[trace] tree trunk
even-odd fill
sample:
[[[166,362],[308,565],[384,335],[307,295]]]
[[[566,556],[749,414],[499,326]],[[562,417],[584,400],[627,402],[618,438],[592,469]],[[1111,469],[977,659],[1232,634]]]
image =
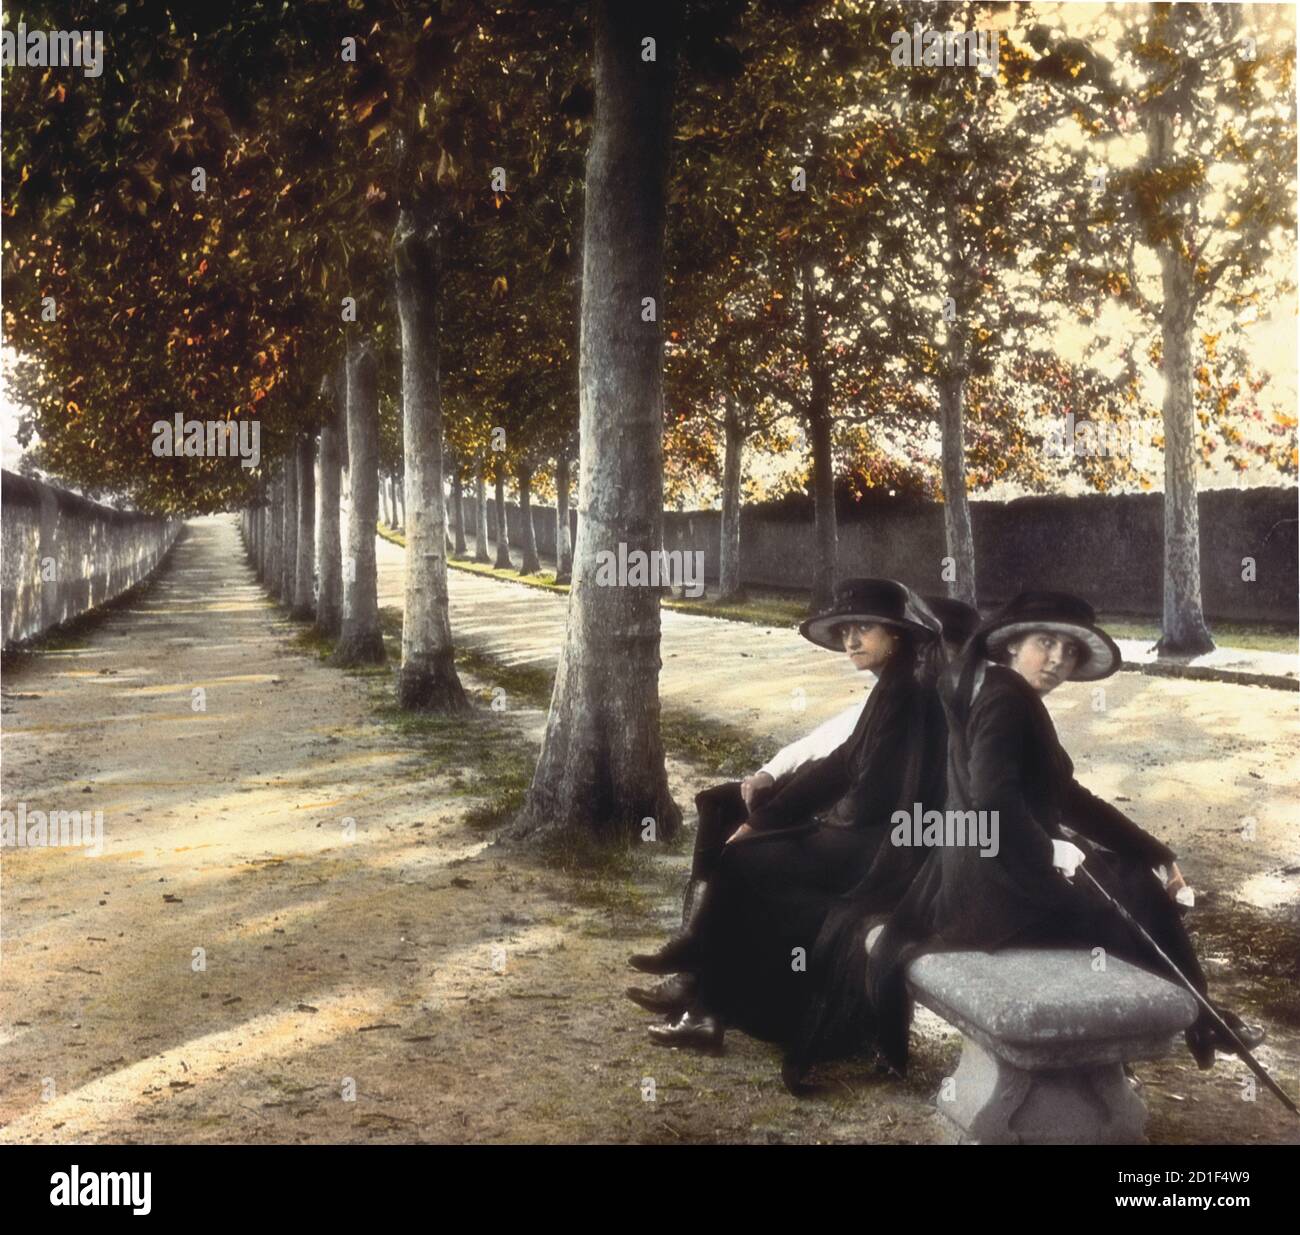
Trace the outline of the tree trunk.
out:
[[[947,581],[948,595],[973,606],[976,602],[975,556],[969,502],[967,493],[964,451],[964,406],[965,378],[959,373],[943,375],[939,383],[941,426],[941,445],[945,532],[947,553],[952,560],[954,577]]]
[[[346,424],[346,378],[334,381],[331,395],[333,406],[321,429],[319,456],[320,473],[319,502],[317,627],[328,636],[334,639],[340,634],[342,623],[342,579],[340,511],[341,468],[340,463],[340,427]]]
[[[456,460],[451,470],[452,511],[451,511],[454,542],[454,553],[457,558],[465,558],[467,554],[467,546],[464,525],[462,467],[459,460]]]
[[[296,462],[298,507],[297,552],[294,589],[291,616],[301,620],[310,620],[314,616],[315,602],[315,497],[314,438],[305,435],[298,445]]]
[[[268,508],[267,567],[263,583],[267,591],[273,599],[278,597],[282,565],[283,501],[283,480],[278,469],[270,485],[270,495]]]
[[[474,513],[475,522],[474,533],[476,545],[474,559],[478,563],[488,563],[492,560],[488,550],[488,521],[486,487],[483,462],[480,458],[475,465],[475,480]]]
[[[520,573],[526,575],[534,575],[540,573],[541,565],[538,553],[535,530],[532,520],[531,499],[531,483],[533,471],[531,464],[521,462],[518,467],[517,478],[522,529],[522,563]]]
[[[405,480],[405,474],[404,469],[396,475],[394,490],[395,513],[398,520],[398,530],[404,534],[406,529]]]
[[[508,521],[505,502],[504,468],[498,471],[495,483],[496,545],[496,556],[494,566],[498,569],[511,569],[512,563],[510,553]]]
[[[838,546],[834,488],[834,466],[832,450],[832,424],[830,408],[830,379],[827,369],[819,310],[816,304],[812,259],[805,259],[801,274],[805,357],[809,370],[811,387],[807,416],[813,465],[814,533],[816,552],[812,606],[814,611],[826,610],[832,606],[836,579]]]
[[[445,554],[446,519],[443,497],[443,449],[439,362],[439,258],[436,225],[404,207],[400,213],[393,244],[396,295],[401,325],[404,476],[409,520],[406,533],[405,607],[402,634],[402,660],[397,680],[398,706],[408,710],[454,712],[470,710],[456,671],[448,602],[447,560]]]
[[[332,662],[341,667],[383,663],[386,658],[377,604],[377,573],[375,544],[378,507],[378,403],[377,362],[368,341],[349,346],[347,362],[347,417],[349,501],[346,554],[343,561],[343,619]]]
[[[1195,321],[1193,268],[1167,237],[1156,247],[1162,273],[1163,301],[1161,320],[1163,372],[1166,384],[1162,410],[1165,466],[1163,503],[1164,529],[1163,616],[1161,637],[1157,644],[1157,656],[1204,654],[1216,647],[1204,618],[1201,588],[1195,406],[1193,392],[1193,333]],[[1152,167],[1167,170],[1173,159],[1172,119],[1166,112],[1156,111],[1148,120],[1148,145]]]
[[[719,572],[720,600],[736,600],[743,596],[740,571],[740,528],[742,455],[744,443],[744,433],[732,402],[732,396],[728,393],[725,400],[725,446],[722,495],[720,561]]]
[[[650,836],[663,841],[676,833],[682,815],[669,794],[660,729],[660,591],[652,586],[598,585],[596,569],[624,544],[627,554],[656,554],[663,545],[663,344],[662,335],[665,195],[677,7],[618,0],[593,0],[595,118],[586,164],[580,352],[580,495],[583,503],[566,625],[540,758],[516,828],[517,833],[582,832],[619,840]],[[655,37],[656,60],[642,61],[643,39]],[[654,297],[657,320],[644,321],[643,297]]]
[[[290,449],[283,462],[282,469],[284,492],[281,572],[278,596],[284,605],[291,608],[293,603],[297,564],[297,536],[298,522],[296,446]]]
[[[570,528],[570,464],[567,448],[563,448],[556,461],[556,481],[557,495],[556,518],[556,547],[557,567],[556,582],[560,584],[570,584],[572,573],[573,549]]]

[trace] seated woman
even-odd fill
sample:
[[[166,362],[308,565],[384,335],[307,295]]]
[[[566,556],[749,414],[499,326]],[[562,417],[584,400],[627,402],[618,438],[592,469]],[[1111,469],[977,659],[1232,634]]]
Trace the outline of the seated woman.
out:
[[[886,911],[906,888],[918,863],[913,851],[884,844],[895,810],[937,806],[943,800],[944,720],[936,691],[918,678],[918,660],[938,643],[939,621],[911,591],[891,580],[850,580],[840,587],[834,609],[804,623],[800,632],[823,647],[842,643],[858,668],[871,670],[879,677],[850,737],[829,755],[806,765],[739,826],[718,857],[691,927],[656,954],[631,957],[631,965],[648,972],[693,974],[697,982],[693,1002],[675,1023],[650,1027],[651,1038],[663,1044],[718,1050],[727,1023],[787,1047],[786,1081],[794,1088],[805,1063],[860,1045],[865,998],[864,938],[870,913]]]
[[[870,957],[869,978],[880,1049],[895,1069],[905,1069],[910,1011],[904,980],[907,964],[922,952],[958,948],[990,950],[1013,945],[1098,947],[1160,974],[1168,968],[1093,887],[1081,879],[1069,880],[1079,862],[1127,909],[1201,993],[1207,984],[1171,895],[1183,884],[1171,850],[1079,784],[1041,698],[1067,680],[1099,681],[1119,670],[1121,655],[1085,601],[1061,592],[1024,592],[975,632],[960,663],[944,677],[941,688],[949,724],[948,809],[996,812],[999,846],[996,857],[956,844],[934,850],[889,919]],[[1187,1042],[1200,1067],[1212,1067],[1215,1047],[1227,1046],[1207,1015],[1188,1029]],[[1222,1012],[1249,1045],[1261,1041],[1263,1033]],[[1167,866],[1172,873],[1167,888],[1152,871]]]
[[[750,812],[782,790],[801,768],[834,752],[853,735],[867,702],[864,697],[813,729],[810,733],[780,749],[765,765],[739,782],[725,782],[696,795],[697,824],[691,869],[683,897],[682,929],[689,929],[716,863],[733,834],[747,821]],[[678,1018],[695,996],[695,976],[691,973],[672,974],[651,987],[628,987],[625,994],[644,1009]],[[945,661],[954,661],[980,621],[975,607],[947,597],[925,596],[924,603],[941,622]],[[825,615],[801,628],[815,645],[845,654],[857,672],[866,672],[874,667],[860,652],[860,642],[844,643],[844,626],[833,627],[829,640],[820,637],[832,615]],[[847,581],[839,600],[852,607],[848,590],[868,580]],[[932,673],[937,674],[939,663],[936,659]]]

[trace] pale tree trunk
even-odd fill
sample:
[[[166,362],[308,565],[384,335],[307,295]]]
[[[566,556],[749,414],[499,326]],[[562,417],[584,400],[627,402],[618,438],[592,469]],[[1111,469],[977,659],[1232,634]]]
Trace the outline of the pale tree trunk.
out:
[[[540,756],[516,832],[582,832],[623,841],[634,838],[665,840],[675,833],[682,817],[668,790],[660,728],[660,592],[651,586],[597,585],[598,554],[654,553],[663,545],[663,347],[661,322],[643,320],[643,297],[653,297],[660,318],[664,303],[664,203],[670,121],[675,32],[669,25],[678,8],[625,0],[593,0],[595,117],[586,164],[580,352],[580,498],[583,503],[564,638]],[[645,38],[655,37],[656,61],[641,60]]]
[[[284,493],[281,574],[278,595],[282,603],[291,608],[293,602],[297,563],[296,559],[298,523],[296,445],[285,457],[282,467]]]
[[[299,443],[296,454],[296,469],[298,513],[295,574],[291,616],[301,620],[310,620],[314,615],[315,559],[315,492],[314,439],[305,435]]]
[[[283,477],[278,469],[271,483],[268,525],[268,543],[267,572],[263,581],[267,591],[274,598],[278,598],[282,567],[282,554],[284,495]]]
[[[947,554],[952,560],[953,569],[942,573],[954,576],[947,580],[948,595],[974,606],[976,600],[975,554],[966,479],[964,451],[964,377],[959,373],[942,375],[939,382],[941,429],[941,466],[944,497],[944,516]]]
[[[740,571],[740,528],[742,460],[744,433],[733,403],[733,397],[729,392],[725,397],[724,452],[719,570],[720,599],[731,600],[740,598],[743,594]]]
[[[403,709],[445,712],[467,711],[470,707],[456,672],[448,600],[447,560],[445,553],[446,518],[443,497],[443,449],[439,362],[439,262],[437,230],[433,224],[405,208],[400,213],[393,244],[396,294],[401,326],[404,471],[407,508],[405,602],[402,636],[402,660],[397,681],[397,702]]]
[[[947,323],[943,373],[939,377],[941,444],[941,471],[943,488],[946,549],[950,561],[941,572],[949,596],[976,605],[975,554],[967,488],[964,446],[964,401],[967,370],[965,332],[966,297],[963,293],[967,272],[964,267],[962,224],[954,187],[950,184],[944,196],[943,213],[946,238],[945,262],[948,291],[956,310],[953,321]]]
[[[518,466],[517,479],[522,530],[522,562],[520,574],[531,575],[540,573],[541,566],[537,548],[535,529],[532,520],[531,495],[532,465],[522,461]]]
[[[398,522],[398,530],[404,534],[406,527],[405,482],[405,474],[404,470],[397,474],[394,490],[395,511]]]
[[[505,500],[504,468],[498,471],[495,483],[496,547],[495,569],[510,569],[512,565],[510,553],[508,522]]]
[[[1163,616],[1161,637],[1157,644],[1157,655],[1195,655],[1212,651],[1215,645],[1204,617],[1202,601],[1197,484],[1196,420],[1193,390],[1193,336],[1195,321],[1195,283],[1190,263],[1167,237],[1156,247],[1162,275],[1163,303],[1161,311],[1162,365],[1166,385],[1162,409],[1165,465],[1163,505],[1164,529]],[[1172,118],[1164,111],[1155,111],[1148,120],[1148,145],[1152,167],[1167,169],[1173,160]]]
[[[556,584],[566,584],[571,583],[573,555],[573,550],[570,526],[570,462],[566,447],[556,459],[556,487],[557,491],[556,524],[557,567]]]
[[[338,637],[342,623],[342,580],[340,510],[340,427],[346,423],[346,376],[333,380],[330,392],[332,407],[321,428],[319,455],[320,474],[319,499],[317,627],[329,637]]]
[[[474,561],[480,563],[488,564],[491,560],[488,548],[488,521],[486,487],[483,462],[480,458],[475,464],[474,525],[475,547]]]
[[[457,558],[464,558],[467,554],[467,548],[464,523],[462,469],[460,462],[456,460],[451,470],[451,480],[452,508],[451,512],[454,544],[454,553]]]
[[[383,520],[386,526],[395,530],[395,518],[393,514],[391,481],[390,477],[381,475],[380,482],[380,490]]]
[[[810,397],[806,415],[813,463],[814,539],[816,550],[812,604],[814,611],[827,610],[833,602],[837,568],[838,543],[834,488],[834,468],[832,448],[832,423],[830,407],[830,379],[827,371],[820,317],[815,298],[813,262],[806,258],[801,273],[803,312],[803,344],[810,377]]]
[[[343,619],[332,662],[340,667],[382,663],[386,660],[377,602],[377,572],[375,544],[378,507],[378,392],[376,359],[368,342],[350,345],[347,360],[347,414],[349,505],[346,551],[343,561]]]

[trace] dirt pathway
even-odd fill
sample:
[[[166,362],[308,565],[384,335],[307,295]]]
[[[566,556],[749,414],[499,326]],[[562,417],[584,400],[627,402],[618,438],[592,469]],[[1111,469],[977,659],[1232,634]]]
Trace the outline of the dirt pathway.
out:
[[[472,823],[473,777],[382,716],[386,678],[342,674],[294,647],[295,628],[259,592],[230,519],[196,520],[153,589],[63,651],[46,652],[5,677],[3,808],[103,811],[102,856],[62,848],[8,849],[0,857],[0,1141],[928,1141],[939,1134],[929,1097],[956,1061],[954,1035],[925,1020],[913,1076],[906,1083],[878,1078],[856,1061],[829,1072],[825,1096],[799,1103],[783,1093],[769,1048],[733,1033],[721,1061],[660,1051],[645,1041],[645,1016],[621,998],[626,956],[668,922],[680,857],[620,886],[581,883],[523,854],[487,848],[489,835]],[[1122,678],[1099,715],[1083,697],[1057,711],[1068,737],[1119,733],[1089,779],[1100,792],[1123,791],[1159,767],[1161,797],[1141,800],[1182,830],[1181,850],[1213,856],[1193,880],[1228,901],[1256,882],[1271,895],[1291,877],[1264,868],[1296,862],[1289,782],[1270,691]],[[791,648],[781,633],[671,614],[665,620],[665,696],[789,738],[838,705],[848,685],[833,659]],[[1291,1133],[1239,1101],[1240,1070],[1229,1063],[1202,1077],[1180,1056],[1149,1070],[1153,1137],[1174,1140],[1282,1139]],[[525,660],[553,656],[563,603],[538,592],[457,576],[452,617],[469,642]],[[501,745],[538,740],[541,713],[517,706],[491,722]],[[1295,1076],[1295,1027],[1277,1026],[1268,1062]],[[1257,814],[1256,848],[1243,856],[1222,838],[1248,810]],[[674,765],[674,790],[684,802],[700,786],[699,773]],[[393,601],[394,556],[381,546],[383,603]],[[804,683],[809,709],[793,713],[790,690]],[[748,650],[759,673],[742,678],[733,667]],[[493,613],[488,635],[473,634],[475,611]]]

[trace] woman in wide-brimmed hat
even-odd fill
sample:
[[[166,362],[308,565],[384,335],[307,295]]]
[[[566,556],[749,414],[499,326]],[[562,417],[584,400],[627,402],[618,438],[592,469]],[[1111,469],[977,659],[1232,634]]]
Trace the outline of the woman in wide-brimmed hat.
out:
[[[948,810],[996,812],[999,845],[994,856],[963,844],[935,848],[893,912],[870,958],[870,983],[879,1043],[888,1060],[901,1070],[906,1064],[909,1008],[903,975],[912,958],[927,950],[1071,944],[1100,948],[1160,972],[1165,965],[1091,886],[1070,878],[1080,861],[1134,916],[1187,977],[1204,992],[1205,980],[1170,892],[1182,883],[1171,849],[1079,784],[1042,699],[1064,681],[1100,681],[1120,669],[1121,653],[1085,601],[1062,592],[1025,592],[981,625],[940,687],[949,723]],[[1188,1043],[1202,1068],[1211,1066],[1219,1039],[1207,1017],[1188,1030]],[[1260,1040],[1260,1032],[1231,1017],[1248,1042]],[[1153,871],[1159,866],[1172,871],[1168,889]]]
[[[895,622],[916,635],[922,647],[920,676],[931,684],[949,658],[954,659],[979,622],[977,609],[960,601],[927,595],[920,604],[902,585],[891,580],[851,579],[841,582],[831,608],[801,624],[801,633],[817,646],[849,657],[856,671],[864,673],[874,666],[860,653],[860,640],[846,648],[844,634],[849,624],[879,621],[886,627]],[[696,794],[697,822],[691,868],[683,898],[682,929],[688,931],[701,904],[715,866],[729,840],[757,808],[782,791],[800,769],[831,754],[853,735],[867,702],[859,699],[774,755],[759,770],[740,781],[719,784]],[[697,984],[693,972],[671,974],[654,985],[628,987],[627,996],[648,1011],[665,1015],[674,1021],[693,1003]],[[931,638],[937,617],[943,645]]]
[[[921,599],[896,581],[860,579],[841,584],[833,608],[804,622],[800,633],[820,647],[844,649],[857,668],[874,672],[878,679],[848,738],[825,757],[805,765],[751,812],[713,862],[712,875],[692,926],[657,953],[630,958],[633,966],[649,972],[692,974],[695,999],[676,1021],[650,1029],[659,1043],[716,1050],[726,1023],[784,1045],[794,1054],[802,1041],[835,1042],[835,1050],[861,1035],[840,1033],[842,1024],[858,1025],[865,987],[861,946],[844,948],[842,933],[855,930],[873,903],[888,909],[913,875],[906,856],[881,845],[895,809],[942,805],[945,725],[936,690],[917,675],[919,654],[942,636],[942,625]],[[833,1052],[818,1047],[817,1058]]]

